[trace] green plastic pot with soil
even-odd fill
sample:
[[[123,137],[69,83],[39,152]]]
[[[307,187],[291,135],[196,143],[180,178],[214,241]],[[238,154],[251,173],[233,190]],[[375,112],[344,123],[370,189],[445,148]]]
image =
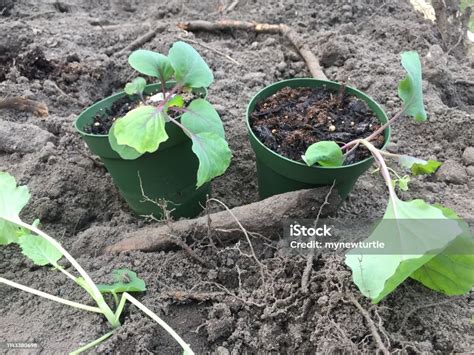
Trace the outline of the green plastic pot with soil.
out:
[[[207,65],[191,46],[183,42],[176,42],[170,50],[168,56],[145,50],[137,50],[130,55],[129,64],[142,74],[157,78],[159,83],[147,85],[144,78],[138,77],[126,85],[125,91],[109,97],[93,105],[80,114],[76,121],[76,128],[94,154],[100,157],[128,205],[136,214],[160,219],[167,213],[174,217],[193,217],[201,212],[210,191],[210,180],[225,172],[230,162],[231,154],[227,144],[221,120],[217,112],[206,99],[206,88],[213,82],[213,75]]]
[[[360,91],[334,82],[307,78],[285,80],[268,86],[255,95],[248,105],[246,119],[250,142],[256,155],[259,191],[260,197],[264,198],[285,192],[334,184],[342,198],[346,198],[359,176],[365,172],[374,162],[367,149],[360,148],[351,152],[346,158],[343,166],[308,166],[302,157],[310,145],[320,140],[331,140],[342,145],[351,140],[368,136],[388,121],[386,114],[376,102]],[[377,148],[384,148],[389,141],[391,127],[386,127],[375,139]]]

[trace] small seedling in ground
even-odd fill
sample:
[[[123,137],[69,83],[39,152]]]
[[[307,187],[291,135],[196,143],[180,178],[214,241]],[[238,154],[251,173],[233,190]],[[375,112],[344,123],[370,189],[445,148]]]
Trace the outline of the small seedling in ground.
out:
[[[459,295],[469,292],[474,283],[474,239],[470,233],[469,226],[450,209],[439,205],[431,205],[420,199],[409,201],[403,201],[396,195],[395,186],[404,191],[408,190],[409,175],[402,176],[387,166],[385,158],[396,160],[400,167],[407,170],[412,175],[433,174],[442,164],[433,160],[428,161],[405,155],[392,154],[376,148],[371,141],[397,120],[404,116],[411,116],[418,122],[426,121],[427,117],[423,102],[421,64],[417,52],[403,52],[402,57],[402,64],[408,75],[399,83],[398,92],[404,106],[397,114],[368,137],[351,141],[341,147],[334,142],[326,141],[317,142],[309,147],[302,159],[310,166],[316,163],[324,167],[334,167],[343,165],[345,157],[353,150],[362,145],[368,149],[376,161],[380,173],[385,181],[389,194],[388,204],[383,218],[366,241],[382,242],[385,247],[379,253],[358,248],[348,252],[346,256],[346,264],[352,269],[353,279],[362,293],[376,303],[385,297],[407,278],[415,279],[431,289],[450,295]]]
[[[194,354],[190,348],[179,335],[152,311],[132,296],[129,292],[142,292],[146,290],[145,282],[138,278],[137,274],[127,269],[114,270],[112,275],[116,281],[112,284],[95,284],[88,274],[72,256],[54,239],[38,228],[39,221],[35,220],[32,224],[26,223],[20,219],[19,215],[24,206],[28,203],[30,195],[26,186],[17,186],[15,179],[7,173],[0,172],[0,245],[4,245],[14,243],[19,245],[24,255],[37,265],[42,266],[50,265],[83,288],[95,302],[97,306],[91,306],[64,299],[42,291],[37,290],[4,278],[0,276],[0,283],[5,284],[50,300],[83,310],[102,314],[107,320],[113,330],[71,353],[76,354],[86,351],[99,344],[111,336],[117,328],[121,326],[120,319],[126,303],[128,301],[137,307],[163,327],[182,347],[185,354]],[[75,276],[61,266],[59,262],[64,256],[81,276]],[[112,294],[116,304],[115,312],[110,308],[102,295],[108,293]]]
[[[128,59],[130,65],[141,74],[157,78],[161,84],[161,93],[153,96],[152,100],[145,100],[143,94],[146,84],[145,79],[139,77],[126,85],[125,92],[130,95],[138,95],[141,99],[142,103],[122,117],[116,120],[109,133],[109,141],[113,149],[124,159],[135,159],[146,153],[152,153],[158,150],[159,146],[169,138],[165,128],[167,122],[177,125],[192,140],[192,150],[199,160],[199,166],[197,174],[197,187],[201,186],[215,177],[223,174],[229,165],[232,155],[226,141],[222,122],[217,112],[209,102],[202,98],[193,99],[186,107],[183,93],[189,92],[194,88],[207,88],[213,81],[213,75],[208,66],[195,49],[185,42],[175,42],[169,51],[168,56],[148,50],[138,50],[133,52]],[[167,90],[167,84],[173,79],[173,86]]]

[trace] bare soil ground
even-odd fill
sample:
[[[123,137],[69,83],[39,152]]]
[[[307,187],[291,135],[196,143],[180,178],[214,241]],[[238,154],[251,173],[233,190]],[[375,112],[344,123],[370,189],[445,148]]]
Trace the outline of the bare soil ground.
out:
[[[277,351],[283,353],[337,352],[373,352],[378,348],[367,321],[351,300],[353,296],[367,310],[386,348],[392,352],[413,353],[473,352],[472,295],[448,298],[409,280],[375,307],[356,291],[340,254],[323,254],[314,263],[308,291],[301,290],[301,277],[307,260],[301,256],[287,257],[276,248],[276,242],[253,239],[259,263],[243,254],[249,253],[247,242],[216,248],[197,243],[191,247],[209,262],[209,268],[195,263],[181,250],[156,253],[129,252],[117,256],[104,254],[102,249],[123,237],[124,232],[137,230],[148,223],[132,215],[118,194],[107,172],[88,157],[90,153],[72,127],[75,117],[90,104],[121,89],[134,74],[123,56],[113,55],[158,23],[170,25],[143,47],[166,53],[171,44],[182,36],[216,48],[238,61],[239,65],[203,47],[196,46],[216,75],[208,95],[222,116],[234,159],[227,173],[213,182],[213,196],[233,207],[257,200],[255,160],[246,136],[244,117],[246,104],[258,90],[271,83],[285,78],[310,76],[305,65],[289,43],[279,36],[243,32],[207,33],[184,33],[175,26],[177,21],[220,18],[218,0],[188,1],[62,1],[0,0],[0,96],[23,96],[46,102],[51,115],[46,120],[13,111],[0,110],[0,170],[11,173],[32,192],[32,201],[22,214],[25,221],[40,218],[46,231],[58,238],[99,283],[115,268],[131,268],[146,281],[149,290],[137,297],[166,320],[199,353],[233,354]],[[259,1],[241,0],[226,18],[273,23],[283,22],[294,27],[321,59],[326,75],[366,92],[393,114],[400,105],[395,88],[403,74],[398,55],[403,50],[416,49],[423,59],[425,100],[430,122],[419,125],[407,119],[395,125],[390,150],[446,162],[434,177],[416,178],[402,198],[424,197],[429,203],[439,202],[454,209],[464,218],[474,218],[473,158],[463,154],[467,147],[473,147],[474,59],[448,49],[437,27],[414,11],[407,0],[382,2],[366,0],[351,3],[326,1]],[[45,354],[64,353],[98,337],[109,330],[104,318],[68,308],[4,286],[0,286],[0,341],[38,341]],[[122,354],[179,353],[179,346],[157,325],[133,307],[129,308],[119,332],[92,352]],[[74,300],[87,302],[87,295],[57,272],[32,266],[14,245],[0,250],[0,276]],[[382,180],[367,172],[334,218],[378,217],[382,214],[387,200]]]

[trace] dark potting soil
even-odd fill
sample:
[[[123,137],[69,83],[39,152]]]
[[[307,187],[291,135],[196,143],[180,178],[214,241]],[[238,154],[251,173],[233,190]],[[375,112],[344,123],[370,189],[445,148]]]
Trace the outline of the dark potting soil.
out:
[[[101,109],[99,113],[94,118],[93,122],[87,125],[83,128],[84,132],[92,134],[103,135],[107,135],[115,120],[126,115],[130,111],[139,105],[141,99],[137,96],[129,96],[127,95],[114,102],[110,108]],[[197,93],[192,92],[190,93],[181,93],[184,99],[186,106],[193,100],[202,97],[202,95]],[[177,112],[173,112],[171,108],[168,114],[173,117],[178,116]],[[157,91],[145,97],[145,102],[151,96],[160,91]]]
[[[353,140],[366,137],[379,128],[380,124],[374,112],[369,108],[365,102],[352,95],[333,91],[324,86],[317,88],[294,88],[286,87],[256,105],[251,117],[250,123],[253,131],[262,143],[271,150],[290,159],[297,161],[302,161],[301,157],[309,146],[314,143],[325,140],[334,141],[341,146]],[[345,161],[345,165],[360,161],[368,157],[370,153],[365,147],[361,147],[349,154]],[[382,147],[384,139],[382,134],[371,142],[378,148]]]
[[[110,108],[104,108],[100,110],[98,114],[94,117],[93,122],[85,126],[84,126],[83,130],[87,133],[92,134],[103,135],[107,135],[109,131],[116,119],[125,116],[127,112],[136,107],[141,100],[137,97],[124,96],[120,99],[114,102]]]

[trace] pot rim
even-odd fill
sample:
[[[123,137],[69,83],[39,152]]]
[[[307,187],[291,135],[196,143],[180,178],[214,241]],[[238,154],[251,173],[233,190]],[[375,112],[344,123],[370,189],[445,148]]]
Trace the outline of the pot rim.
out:
[[[279,158],[291,164],[294,164],[308,168],[334,170],[348,168],[360,165],[370,160],[374,160],[372,156],[367,157],[367,158],[348,165],[338,166],[337,167],[309,166],[300,162],[290,159],[279,154],[270,149],[260,141],[253,131],[250,125],[250,106],[258,95],[259,95],[264,91],[273,86],[280,85],[284,83],[302,82],[302,85],[292,87],[297,88],[304,88],[304,82],[316,82],[333,84],[340,86],[341,84],[333,81],[310,78],[293,78],[279,81],[266,86],[257,92],[248,103],[246,110],[246,116],[245,120],[248,132],[257,143],[258,144],[277,158]],[[364,97],[357,97],[365,102],[369,99],[375,106],[379,108],[382,113],[388,118],[384,110],[373,98],[361,91],[351,86],[347,86],[345,87],[362,95]],[[385,149],[385,148],[389,142],[391,134],[391,128],[389,125],[384,131],[384,145],[379,149]]]

